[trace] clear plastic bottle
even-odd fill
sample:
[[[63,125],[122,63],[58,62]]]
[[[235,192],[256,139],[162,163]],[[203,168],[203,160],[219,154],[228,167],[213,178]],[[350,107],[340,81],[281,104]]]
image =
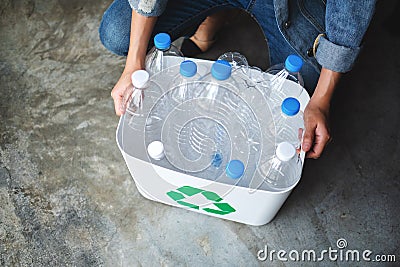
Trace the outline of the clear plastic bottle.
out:
[[[168,96],[164,93],[162,98],[151,108],[150,115],[159,113],[163,124],[158,129],[158,134],[146,135],[146,145],[155,140],[162,140],[165,150],[165,158],[159,161],[151,161],[160,166],[166,161],[170,167],[193,176],[209,180],[219,181],[240,186],[247,186],[241,181],[245,181],[255,172],[261,149],[262,130],[257,127],[261,123],[253,111],[247,100],[230,88],[233,82],[231,78],[231,65],[227,62],[218,62],[214,66],[207,78],[187,83],[187,92],[194,92],[193,96],[185,93],[183,99],[188,99],[179,104],[179,106],[190,105],[188,109],[180,108],[164,109],[162,102],[172,102],[171,93],[180,91],[172,89],[167,92]],[[226,174],[226,166],[232,158],[246,163],[246,174],[241,179],[229,178]],[[256,88],[247,88],[242,84],[234,89],[238,91],[249,89],[248,93],[256,92]],[[178,68],[174,67],[175,74],[170,77],[175,80]],[[237,173],[234,168],[230,173],[237,177]],[[175,99],[182,100],[182,94],[178,94]],[[178,77],[175,82],[179,84]],[[203,66],[199,64],[199,69]]]
[[[163,142],[159,141],[160,140],[155,140],[148,144],[147,148],[147,152],[149,157],[149,160],[154,164],[164,168],[176,170],[170,163],[166,157],[165,156],[165,148]]]
[[[228,162],[228,163],[225,170],[226,174],[226,176],[232,179],[239,179],[244,174],[245,168],[245,167],[242,161],[238,160],[235,159]]]
[[[295,98],[290,97],[285,99],[282,103],[280,107],[275,107],[272,112],[274,120],[275,128],[275,143],[280,143],[285,141],[290,143],[296,147],[294,148],[300,148],[302,134],[304,127],[304,122],[303,113],[300,109],[300,102]]]
[[[195,97],[195,104],[200,114],[210,116],[210,118],[202,117],[195,119],[192,123],[190,131],[190,144],[194,147],[199,147],[198,151],[201,153],[207,153],[206,157],[211,159],[213,168],[219,169],[221,160],[224,158],[226,150],[228,138],[228,134],[225,129],[220,123],[216,122],[213,118],[217,117],[219,102],[225,98],[229,90],[226,86],[231,87],[233,82],[230,79],[232,68],[228,62],[223,60],[217,60],[212,66],[210,74],[206,75],[197,86]],[[210,147],[210,142],[206,141],[211,139],[212,147]],[[226,87],[224,89],[220,89],[222,85]],[[216,99],[218,103],[214,101]]]
[[[238,159],[243,160],[253,156],[260,142],[261,134],[258,130],[257,125],[257,119],[248,103],[239,95],[246,90],[247,85],[244,81],[248,79],[246,75],[236,72],[232,72],[232,66],[226,61],[222,60],[218,60],[212,65],[211,72],[202,79],[203,83],[199,84],[196,91],[199,99],[197,106],[198,110],[203,110],[213,118],[220,118],[218,123],[208,120],[203,119],[194,121],[191,133],[196,143],[202,144],[204,139],[208,138],[213,140],[215,144],[213,154],[227,161],[231,155],[227,154],[230,150]],[[225,149],[230,146],[232,149]]]
[[[269,100],[270,99],[271,89],[269,85],[269,75],[265,72],[263,72],[260,68],[252,66],[248,68],[247,76],[250,81],[251,82],[245,82],[249,85],[247,86],[251,86],[254,84],[257,89],[261,92],[265,100]],[[257,102],[261,102],[260,99],[256,99]]]
[[[238,69],[242,70],[245,74],[248,72],[249,65],[247,60],[246,57],[238,52],[227,52],[219,56],[218,60],[222,60],[226,61],[230,63],[233,69],[238,70]]]
[[[168,60],[168,56],[182,57],[183,60],[183,55],[179,49],[172,44],[171,45],[171,40],[170,36],[166,33],[158,33],[154,38],[154,46],[149,52],[146,57],[145,63],[146,69],[151,75],[155,74],[165,69],[169,64],[165,61]]]
[[[197,64],[190,60],[186,60],[180,63],[180,73],[174,77],[168,86],[168,90],[172,89],[171,96],[172,100],[177,103],[181,103],[192,98],[195,89],[195,85],[194,83],[200,79],[200,75],[197,72]]]
[[[285,98],[289,97],[293,97],[298,98],[302,92],[304,84],[300,71],[303,65],[303,60],[299,56],[295,55],[289,55],[286,59],[284,64],[278,64],[269,68],[266,72],[271,75],[268,84],[271,90],[270,95],[270,100],[273,105],[280,105]],[[286,82],[287,80],[291,81],[295,83],[294,85]]]
[[[296,152],[295,147],[291,144],[287,142],[283,142],[278,144],[275,155],[267,161],[261,165],[261,172],[264,176],[264,182],[266,183],[266,187],[274,190],[281,191],[287,190],[293,186],[299,181],[301,174],[302,167],[302,163],[300,157]]]
[[[210,100],[214,100],[216,98],[219,86],[224,86],[232,90],[237,91],[237,88],[234,88],[235,81],[231,80],[232,67],[228,61],[222,60],[217,60],[212,65],[210,73],[201,78],[202,83],[195,95],[197,97],[204,97]]]
[[[149,77],[150,77],[148,72],[144,70],[138,70],[133,72],[131,76],[131,84],[125,89],[123,99],[121,103],[120,109],[122,112],[126,112],[134,116],[143,116],[143,106],[144,92],[148,85]]]
[[[150,114],[150,111],[155,102],[159,99],[162,94],[162,89],[155,83],[151,80],[148,72],[144,70],[136,70],[131,76],[131,84],[125,89],[122,102],[119,109],[124,112],[128,120],[128,125],[133,129],[137,131],[145,131],[145,135],[152,140],[157,136],[157,130],[162,124],[162,117],[159,115],[165,113],[164,109],[160,108]]]
[[[164,158],[164,146],[162,142],[157,140],[150,143],[147,148],[148,154],[152,159],[156,160],[160,160]]]
[[[224,60],[218,60],[213,63],[210,72],[202,77],[198,87],[195,94],[195,97],[208,99],[209,101],[204,101],[203,104],[207,104],[207,106],[201,105],[198,107],[207,109],[212,107],[213,102],[211,102],[217,98],[221,101],[225,101],[228,106],[233,109],[238,109],[238,103],[232,100],[230,94],[233,93],[239,95],[241,89],[247,86],[245,82],[247,78],[246,76],[238,72],[233,72],[232,67],[230,63]],[[232,92],[227,92],[227,90],[218,90],[222,87]]]
[[[216,139],[214,136],[214,130],[216,126],[216,122],[212,119],[201,117],[193,118],[189,115],[192,113],[179,110],[173,110],[163,125],[162,139],[165,145],[166,152],[166,156],[169,162],[176,168],[192,175],[206,179],[214,180],[223,173],[222,167],[224,159],[222,155],[227,155],[226,149],[220,153],[216,154]],[[193,130],[194,125],[205,125],[210,127],[201,131]]]

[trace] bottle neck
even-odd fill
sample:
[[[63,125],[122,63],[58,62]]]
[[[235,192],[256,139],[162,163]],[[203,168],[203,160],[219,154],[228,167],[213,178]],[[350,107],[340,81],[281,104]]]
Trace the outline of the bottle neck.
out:
[[[187,81],[192,81],[194,77],[194,76],[189,77],[181,75],[183,76],[181,76],[182,80],[189,82]]]
[[[286,72],[290,73],[291,74],[296,75],[300,72],[298,70],[297,72],[291,71],[285,67]]]
[[[283,112],[281,112],[283,116],[291,118],[291,117],[295,117],[298,113],[297,113],[293,115],[289,115]]]
[[[227,81],[231,78],[230,77],[226,78],[228,79],[220,80],[211,75],[212,79],[213,82],[218,83],[222,83]]]
[[[171,48],[170,47],[163,49],[158,48],[156,47],[157,50],[163,52],[167,51]]]
[[[294,158],[294,156],[288,159],[286,158],[282,158],[277,155],[276,154],[276,158],[282,163],[286,163],[290,161]]]

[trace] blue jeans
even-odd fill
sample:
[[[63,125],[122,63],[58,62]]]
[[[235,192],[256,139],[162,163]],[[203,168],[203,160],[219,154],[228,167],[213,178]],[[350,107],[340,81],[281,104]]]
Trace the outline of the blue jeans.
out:
[[[153,32],[153,36],[161,31],[170,34],[172,41],[182,36],[191,36],[196,30],[198,25],[209,15],[224,9],[233,8],[238,8],[244,10],[250,14],[257,22],[261,26],[269,48],[270,63],[273,65],[284,62],[288,55],[297,53],[285,39],[281,33],[277,24],[272,0],[257,1],[253,0],[201,0],[197,1],[179,0],[169,0],[164,11],[157,21]],[[105,12],[102,19],[99,30],[100,40],[107,49],[116,54],[126,56],[129,48],[130,28],[132,9],[127,0],[115,0]],[[301,71],[305,84],[305,86],[309,92],[313,91],[318,80],[319,72],[317,69],[306,61]],[[149,47],[153,45],[151,39]]]

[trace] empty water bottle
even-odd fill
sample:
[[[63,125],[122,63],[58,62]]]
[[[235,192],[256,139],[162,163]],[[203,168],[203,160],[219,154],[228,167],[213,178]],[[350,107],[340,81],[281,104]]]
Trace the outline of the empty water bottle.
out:
[[[172,89],[171,96],[172,100],[173,100],[177,103],[183,102],[192,98],[195,88],[195,82],[199,80],[200,76],[197,72],[197,67],[196,63],[190,60],[184,60],[180,65],[179,74],[174,77],[168,86],[168,90]]]
[[[155,83],[151,80],[148,72],[144,70],[136,70],[131,76],[132,83],[125,89],[120,109],[123,114],[126,111],[125,115],[128,119],[128,125],[133,129],[141,132],[146,129],[146,136],[154,136],[157,132],[157,128],[161,127],[160,124],[162,122],[160,114],[165,112],[161,107],[150,115],[149,114],[151,108],[156,101],[162,94],[162,89]]]
[[[212,106],[212,100],[216,99],[218,94],[225,94],[224,96],[222,95],[218,96],[219,100],[225,101],[226,99],[228,105],[233,105],[230,107],[237,110],[237,103],[230,101],[232,100],[229,96],[230,93],[238,94],[240,93],[240,89],[246,86],[245,80],[248,78],[245,75],[238,72],[232,72],[232,67],[228,61],[222,60],[218,60],[213,63],[210,72],[202,77],[198,87],[195,94],[195,97],[205,98],[211,101],[207,102],[203,102]],[[219,90],[220,86],[232,92],[227,92],[227,90]]]
[[[153,141],[148,145],[147,150],[150,157],[155,160],[161,160],[163,157],[164,159],[164,146],[162,142],[160,141]]]
[[[236,70],[239,69],[246,73],[248,72],[249,65],[247,60],[246,57],[238,52],[227,52],[219,56],[218,60],[223,60],[228,62],[231,64],[232,68]]]
[[[302,92],[302,88],[304,84],[300,71],[302,67],[303,63],[302,59],[296,55],[289,55],[286,59],[284,64],[278,64],[268,69],[267,72],[272,75],[269,80],[269,86],[271,89],[270,97],[270,101],[275,105],[279,105],[287,97],[298,97]],[[294,84],[288,83],[287,80],[294,82]]]
[[[146,57],[145,64],[147,71],[152,75],[166,69],[167,66],[171,66],[166,61],[168,60],[168,56],[183,57],[182,53],[180,52],[178,48],[171,44],[171,40],[170,36],[166,33],[158,33],[154,38],[154,46],[149,52]]]
[[[147,147],[147,151],[149,158],[149,160],[153,163],[151,164],[157,165],[161,167],[173,170],[178,170],[173,167],[165,156],[165,148],[163,142],[156,140],[157,141],[152,141]]]
[[[232,68],[229,62],[222,60],[218,60],[214,62],[211,68],[211,72],[203,77],[202,77],[201,81],[203,82],[201,86],[200,85],[198,90],[195,95],[197,97],[204,97],[210,100],[215,99],[218,92],[218,88],[221,86],[226,86],[227,88],[235,91],[236,88],[233,88],[234,80],[230,79],[231,77]]]
[[[214,180],[223,173],[223,163],[225,159],[223,155],[227,155],[230,148],[229,144],[223,148],[224,150],[219,153],[215,153],[217,144],[214,136],[214,132],[217,122],[209,118],[202,117],[198,118],[189,115],[196,113],[176,109],[169,114],[163,125],[162,139],[165,145],[166,156],[169,162],[176,168],[201,178]],[[210,127],[201,132],[197,128],[193,129],[194,125],[205,125]]]
[[[261,173],[264,175],[264,180],[266,185],[262,185],[262,187],[267,187],[267,189],[271,189],[279,191],[283,191],[292,187],[299,181],[301,174],[302,167],[302,163],[300,158],[296,151],[295,147],[291,144],[287,142],[283,142],[278,144],[275,155],[267,161],[262,164],[260,168]]]
[[[271,89],[269,85],[269,75],[265,72],[263,72],[260,68],[252,66],[248,68],[247,76],[249,80],[245,82],[248,87],[254,86],[260,91],[262,95],[265,100],[269,101],[271,92]],[[252,100],[252,101],[260,103],[264,102],[262,105],[264,106],[263,108],[265,109],[265,102],[260,100],[260,98]]]
[[[238,179],[244,174],[245,168],[245,167],[242,161],[238,160],[232,160],[227,164],[226,169],[226,176],[232,179]]]
[[[265,136],[259,126],[263,124],[255,114],[248,100],[262,98],[261,94],[254,87],[250,88],[244,83],[233,85],[241,79],[248,80],[248,76],[232,71],[231,65],[225,61],[217,61],[211,67],[210,73],[205,75],[198,81],[194,81],[196,75],[188,79],[194,72],[194,63],[186,61],[181,64],[180,72],[177,76],[177,66],[167,69],[176,72],[170,75],[164,72],[154,75],[149,83],[149,91],[155,85],[162,84],[164,89],[162,96],[152,106],[149,114],[150,118],[157,117],[161,118],[162,123],[158,124],[158,128],[150,134],[146,132],[146,145],[156,140],[162,140],[165,150],[165,157],[159,160],[152,158],[152,163],[161,166],[166,166],[194,176],[206,179],[219,181],[240,186],[247,186],[257,167],[259,160],[262,143]],[[234,167],[234,163],[226,172],[226,167],[232,158],[246,163],[246,172],[241,174]],[[209,69],[208,64],[199,63],[198,68]],[[181,83],[188,87],[184,91],[177,90]],[[249,97],[243,97],[242,92],[252,95]],[[170,108],[176,105],[183,108]],[[167,87],[173,88],[165,93]],[[148,89],[145,93],[147,100]],[[169,103],[174,103],[178,101],[178,105]],[[274,153],[272,148],[270,155]],[[162,81],[158,80],[162,76]],[[169,80],[173,80],[170,84]]]
[[[213,119],[217,112],[220,103],[213,100],[223,101],[227,98],[226,94],[230,94],[228,88],[222,86],[226,85],[230,86],[233,84],[225,82],[230,79],[231,71],[231,66],[227,61],[221,60],[217,60],[212,66],[210,75],[206,75],[198,85],[195,94],[195,104],[198,112],[204,116],[192,121],[190,132],[190,140],[191,144],[198,148],[198,152],[202,153],[206,152],[208,157],[214,162],[213,157],[222,158],[224,149],[227,145],[228,134],[221,124],[214,120]],[[205,140],[209,140],[213,142],[213,147],[210,147]],[[218,164],[213,164],[214,167],[219,168]]]
[[[295,98],[289,97],[284,100],[281,105],[273,109],[272,114],[274,119],[275,127],[275,143],[288,142],[297,148],[300,148],[302,130],[304,129],[304,124],[303,113],[300,109],[300,102]]]
[[[149,77],[149,73],[144,70],[136,70],[131,76],[131,84],[125,89],[122,102],[120,108],[121,112],[127,112],[132,115],[137,116],[143,116],[143,105],[144,91],[148,85]]]

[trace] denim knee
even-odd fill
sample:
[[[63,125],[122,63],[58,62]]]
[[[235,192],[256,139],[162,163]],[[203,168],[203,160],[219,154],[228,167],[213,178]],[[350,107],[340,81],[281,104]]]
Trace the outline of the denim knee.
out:
[[[113,2],[104,14],[99,28],[99,37],[102,44],[109,50],[115,54],[122,56],[126,56],[128,52],[129,47],[131,14],[132,11],[129,5],[123,4],[118,0]]]
[[[126,56],[128,52],[129,46],[129,38],[128,38],[119,31],[113,23],[109,23],[109,21],[105,21],[104,18],[101,22],[99,29],[99,37],[101,42],[104,46],[107,49],[115,54],[119,55],[120,56]],[[123,40],[128,39],[127,42]],[[129,32],[128,35],[129,37]]]

